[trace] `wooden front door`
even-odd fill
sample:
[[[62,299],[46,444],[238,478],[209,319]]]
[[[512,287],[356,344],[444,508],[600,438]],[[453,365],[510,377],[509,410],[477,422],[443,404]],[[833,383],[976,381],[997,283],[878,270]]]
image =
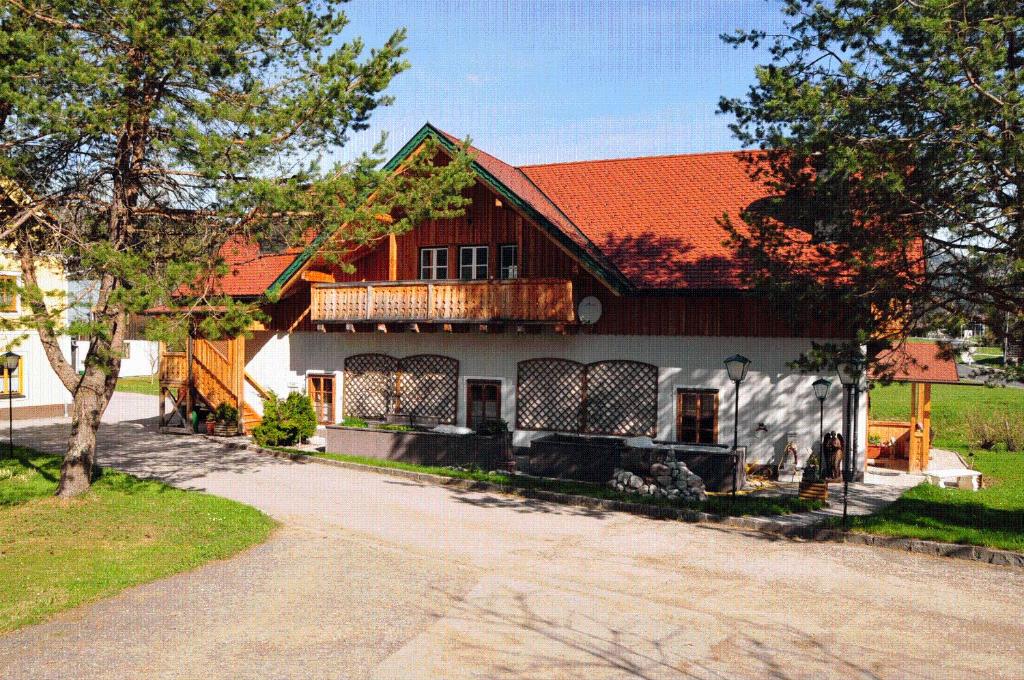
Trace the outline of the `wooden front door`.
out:
[[[335,422],[334,403],[335,399],[334,376],[330,375],[317,374],[307,376],[308,385],[307,390],[316,413],[318,422],[322,424],[331,424]]]
[[[496,420],[501,418],[501,408],[500,399],[501,385],[500,381],[478,380],[468,380],[467,385],[467,403],[466,426],[477,431],[485,420]]]

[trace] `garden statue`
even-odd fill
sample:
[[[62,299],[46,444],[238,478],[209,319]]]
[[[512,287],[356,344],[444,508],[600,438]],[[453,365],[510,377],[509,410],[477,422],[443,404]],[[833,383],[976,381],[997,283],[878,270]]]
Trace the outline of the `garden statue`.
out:
[[[845,440],[842,434],[834,431],[831,431],[823,437],[822,448],[823,454],[822,459],[823,471],[829,479],[833,480],[838,479],[840,475],[843,455],[845,448]]]

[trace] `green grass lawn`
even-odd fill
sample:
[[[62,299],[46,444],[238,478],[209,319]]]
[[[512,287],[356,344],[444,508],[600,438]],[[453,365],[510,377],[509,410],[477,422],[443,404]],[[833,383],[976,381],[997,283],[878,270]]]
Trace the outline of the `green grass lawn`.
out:
[[[146,481],[106,469],[87,494],[67,501],[53,497],[61,459],[20,448],[18,459],[0,459],[0,633],[42,620],[54,613],[115,594],[125,588],[189,569],[213,559],[224,558],[266,539],[276,523],[253,507],[207,494],[176,489],[155,481]]]
[[[767,516],[809,511],[822,507],[822,503],[789,496],[777,498],[755,497],[739,495],[734,499],[729,495],[710,495],[705,503],[687,503],[672,500],[651,498],[617,491],[606,486],[566,480],[545,479],[481,471],[454,470],[443,467],[426,466],[359,456],[329,453],[310,454],[304,451],[281,448],[284,451],[377,467],[398,469],[483,482],[525,489],[538,489],[560,493],[637,503],[691,509],[717,514],[739,516],[750,515]]]
[[[137,393],[151,395],[159,395],[159,384],[157,376],[153,376],[123,377],[119,377],[116,387],[116,391]]]
[[[1024,452],[972,449],[968,432],[969,419],[1003,412],[1016,419],[1024,418],[1024,390],[1004,387],[979,387],[959,385],[935,385],[932,389],[933,427],[935,431],[934,447],[958,452],[984,475],[985,488],[977,492],[938,488],[930,485],[921,485],[907,491],[897,502],[875,515],[865,518],[854,518],[851,525],[855,529],[886,535],[982,545],[1014,550],[1024,550]],[[909,415],[909,387],[905,385],[889,385],[871,390],[871,417],[877,419],[907,419]]]

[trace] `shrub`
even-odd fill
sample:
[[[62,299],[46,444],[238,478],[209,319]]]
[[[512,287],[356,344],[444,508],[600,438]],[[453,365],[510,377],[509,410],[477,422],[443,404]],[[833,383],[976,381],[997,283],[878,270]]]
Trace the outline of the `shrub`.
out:
[[[272,391],[268,398],[263,401],[263,416],[261,424],[254,428],[252,433],[254,441],[261,446],[289,446],[307,439],[315,433],[317,425],[316,416],[312,403],[308,396],[295,392],[290,393],[286,399],[282,401]]]
[[[237,408],[231,405],[226,402],[222,402],[215,410],[215,418],[216,422],[232,425],[238,424],[238,412]]]
[[[967,433],[971,444],[985,450],[992,450],[999,444],[1003,444],[1007,451],[1019,451],[1024,450],[1024,422],[1011,416],[1009,412],[1004,411],[988,412],[983,412],[979,410],[971,414],[967,421]]]

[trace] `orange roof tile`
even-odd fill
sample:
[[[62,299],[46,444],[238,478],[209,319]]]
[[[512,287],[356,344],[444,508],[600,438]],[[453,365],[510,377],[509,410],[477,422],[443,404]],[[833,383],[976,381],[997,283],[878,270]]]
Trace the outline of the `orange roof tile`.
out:
[[[292,249],[284,253],[264,254],[257,243],[234,237],[222,247],[221,254],[230,268],[230,272],[219,280],[220,293],[235,296],[261,296],[277,278],[296,258],[300,251]]]
[[[729,235],[719,222],[727,212],[735,224],[741,212],[758,200],[771,195],[767,187],[751,179],[744,152],[710,153],[524,166],[520,169],[562,210],[637,288],[750,288],[749,273],[732,248],[723,243]]]
[[[956,364],[937,343],[929,342],[906,342],[902,346],[880,353],[873,371],[873,377],[886,377],[892,380],[903,382],[942,383],[956,383],[959,379]]]

